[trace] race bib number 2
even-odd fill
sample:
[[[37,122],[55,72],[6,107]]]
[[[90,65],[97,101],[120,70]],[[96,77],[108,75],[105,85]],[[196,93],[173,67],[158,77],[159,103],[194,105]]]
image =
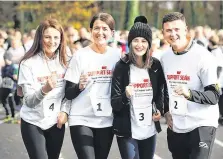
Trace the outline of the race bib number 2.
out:
[[[170,104],[171,110],[170,110],[172,114],[181,115],[186,115],[187,111],[187,100],[182,96],[173,96],[175,95],[171,96],[170,100],[171,102]]]

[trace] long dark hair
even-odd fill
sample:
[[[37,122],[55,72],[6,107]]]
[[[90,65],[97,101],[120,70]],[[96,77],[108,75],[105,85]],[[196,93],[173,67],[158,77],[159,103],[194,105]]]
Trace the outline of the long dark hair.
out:
[[[43,51],[44,53],[45,49],[43,43],[43,35],[45,30],[50,27],[54,28],[59,31],[61,35],[61,39],[60,44],[58,49],[59,51],[59,58],[61,65],[65,66],[65,67],[67,66],[66,53],[66,45],[65,34],[63,29],[60,23],[55,19],[51,18],[44,21],[39,25],[36,31],[35,38],[34,36],[34,41],[31,48],[30,49],[24,56],[21,61],[21,62],[30,58],[36,55],[37,54],[41,51]]]
[[[50,27],[57,29],[60,33],[61,35],[61,39],[60,44],[58,49],[59,51],[59,60],[62,66],[67,67],[66,52],[66,46],[65,34],[63,29],[61,25],[56,19],[52,18],[44,21],[39,25],[36,31],[36,32],[32,46],[29,51],[25,54],[21,60],[19,65],[19,69],[20,69],[21,62],[26,60],[36,55],[41,51],[43,51],[44,53],[45,50],[43,42],[43,35],[45,30]],[[18,84],[17,89],[17,95],[21,97],[23,97],[23,94],[22,89]],[[19,76],[19,70],[18,71],[18,78]]]

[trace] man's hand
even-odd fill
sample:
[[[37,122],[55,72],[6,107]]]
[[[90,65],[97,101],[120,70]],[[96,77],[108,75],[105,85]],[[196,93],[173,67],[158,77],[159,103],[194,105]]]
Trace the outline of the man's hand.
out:
[[[172,131],[173,125],[172,115],[168,112],[164,114],[164,116],[166,120],[168,126]]]
[[[186,99],[190,98],[190,91],[187,87],[180,85],[178,87],[177,85],[174,89],[174,92],[178,95],[182,95],[186,98],[188,98]]]

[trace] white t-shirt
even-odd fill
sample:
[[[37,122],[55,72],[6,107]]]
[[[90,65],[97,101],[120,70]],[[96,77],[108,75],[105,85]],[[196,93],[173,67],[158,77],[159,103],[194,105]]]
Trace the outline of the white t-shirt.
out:
[[[198,45],[199,44],[194,43],[191,49],[187,53],[180,55],[174,54],[171,47],[161,58],[161,62],[167,82],[170,102],[169,103],[169,110],[172,115],[173,121],[173,131],[180,133],[188,132],[198,127],[203,126],[212,126],[217,127],[219,114],[218,105],[209,105],[201,104],[193,102],[186,100],[183,96],[178,96],[173,92],[173,88],[179,85],[183,85],[192,90],[195,90],[203,92],[205,87],[213,84],[217,84],[217,66],[213,56],[203,47]]]
[[[89,78],[89,82],[86,87],[76,98],[72,100],[71,110],[69,116],[69,126],[78,125],[83,125],[96,128],[100,128],[112,126],[112,122],[113,118],[112,113],[112,109],[110,103],[111,80],[113,71],[116,63],[120,58],[120,52],[116,49],[108,47],[106,53],[102,54],[97,53],[92,50],[89,46],[79,49],[72,58],[69,66],[65,75],[65,80],[78,84],[81,74],[87,74]]]
[[[131,106],[130,110],[131,116],[131,124],[132,138],[140,140],[146,139],[152,136],[157,133],[156,130],[155,125],[152,119],[152,106],[153,92],[151,83],[149,77],[148,70],[146,69],[141,69],[131,64],[130,67],[130,83],[133,87],[134,91],[133,95],[131,99]]]
[[[28,91],[26,92],[23,91],[24,95],[24,100],[23,105],[20,111],[21,118],[27,122],[37,126],[44,130],[49,128],[53,126],[57,121],[57,116],[61,109],[61,103],[64,96],[65,83],[64,76],[66,70],[59,62],[59,56],[52,60],[48,60],[48,67],[42,53],[36,55],[21,63],[19,73],[19,78],[18,85],[28,87]],[[46,84],[48,78],[52,72],[55,72],[57,77],[57,87],[52,90],[42,99],[40,99],[37,105],[34,101],[27,101],[31,95],[35,97],[34,98],[38,98],[37,92]],[[26,105],[30,102],[30,106]],[[36,93],[36,97],[35,96]]]

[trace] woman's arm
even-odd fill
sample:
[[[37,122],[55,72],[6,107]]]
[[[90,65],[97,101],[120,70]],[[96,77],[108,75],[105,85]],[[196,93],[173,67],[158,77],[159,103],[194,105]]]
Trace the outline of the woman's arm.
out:
[[[126,95],[125,88],[123,80],[123,73],[122,69],[124,68],[119,67],[120,65],[120,63],[117,63],[114,70],[112,79],[111,94],[111,105],[114,111],[119,111],[126,105],[130,103],[130,99],[128,99]]]

